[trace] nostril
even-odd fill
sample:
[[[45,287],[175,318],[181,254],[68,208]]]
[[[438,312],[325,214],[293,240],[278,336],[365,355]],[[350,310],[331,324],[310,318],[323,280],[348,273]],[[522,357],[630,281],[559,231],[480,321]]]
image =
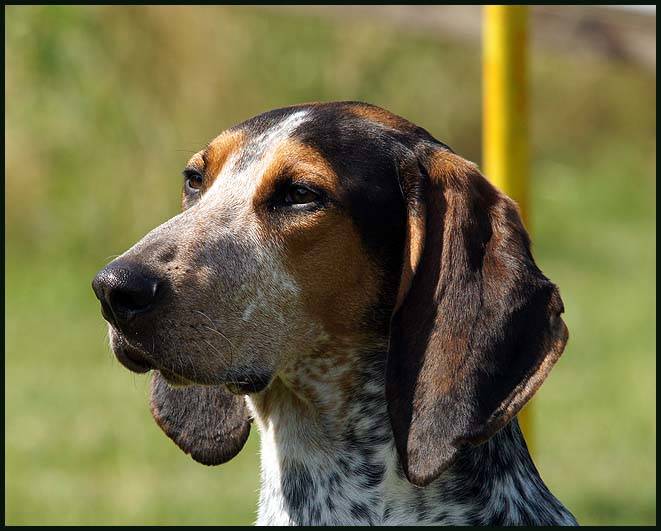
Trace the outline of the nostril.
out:
[[[151,306],[156,297],[158,285],[156,281],[147,281],[137,286],[124,287],[112,290],[109,296],[109,303],[112,309],[116,312],[137,314],[148,310]]]
[[[146,271],[143,267],[124,262],[119,263],[112,263],[101,271],[93,281],[93,289],[101,304],[104,317],[115,324],[121,324],[127,322],[136,315],[146,312],[153,308],[159,294],[159,281]]]

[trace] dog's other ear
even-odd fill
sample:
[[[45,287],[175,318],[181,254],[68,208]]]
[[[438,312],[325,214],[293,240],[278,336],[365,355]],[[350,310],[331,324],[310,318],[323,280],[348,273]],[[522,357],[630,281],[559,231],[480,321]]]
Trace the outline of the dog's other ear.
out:
[[[185,453],[190,454],[194,460],[206,465],[219,465],[233,458],[243,448],[250,431],[250,420],[244,397],[231,394],[224,386],[207,386],[195,385],[184,387],[171,387],[158,370],[154,372],[151,384],[151,393],[150,406],[153,417],[161,428]]]
[[[560,315],[565,310],[557,289],[538,269],[531,255],[529,239],[514,203],[491,185],[472,164],[449,151],[437,148],[401,166],[400,179],[408,210],[408,226],[400,288],[392,319],[386,381],[386,394],[397,449],[406,475],[412,483],[423,486],[432,481],[452,463],[462,445],[482,443],[510,421],[537,390],[564,349],[568,334]]]

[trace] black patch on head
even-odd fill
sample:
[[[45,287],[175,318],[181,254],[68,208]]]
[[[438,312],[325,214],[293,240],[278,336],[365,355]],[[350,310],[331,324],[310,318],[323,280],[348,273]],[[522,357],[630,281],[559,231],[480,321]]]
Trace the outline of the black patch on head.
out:
[[[351,109],[375,107],[364,103],[348,101],[296,106],[273,110],[252,118],[235,127],[247,133],[248,140],[237,163],[238,170],[256,158],[263,147],[255,140],[297,112],[307,112],[303,123],[292,132],[292,137],[320,152],[326,159],[339,178],[341,193],[340,203],[347,209],[359,232],[366,249],[387,273],[381,300],[373,310],[372,322],[387,325],[391,313],[381,311],[392,303],[398,284],[406,226],[406,208],[399,180],[399,166],[401,161],[411,157],[415,146],[423,142],[447,148],[423,129],[411,124],[405,132],[374,122],[355,113]]]
[[[306,122],[294,133],[297,139],[319,151],[327,160],[340,180],[342,202],[346,206],[360,233],[364,244],[383,264],[395,270],[399,269],[405,228],[406,212],[403,198],[398,183],[398,158],[404,154],[403,137],[391,131],[353,115],[347,104],[331,104],[310,108]]]

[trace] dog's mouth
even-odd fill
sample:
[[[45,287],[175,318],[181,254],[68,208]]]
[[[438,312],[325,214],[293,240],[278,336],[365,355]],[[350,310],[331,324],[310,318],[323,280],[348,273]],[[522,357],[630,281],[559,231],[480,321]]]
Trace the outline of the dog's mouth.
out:
[[[146,358],[144,354],[128,345],[124,342],[122,342],[113,349],[116,357],[121,364],[129,370],[136,373],[141,374],[145,373],[155,368],[153,364]]]
[[[175,387],[194,385],[225,385],[232,394],[243,395],[257,393],[267,388],[273,378],[271,373],[244,369],[231,371],[221,376],[204,381],[192,380],[185,376],[173,371],[162,363],[156,363],[152,360],[153,356],[130,344],[122,334],[111,327],[111,347],[119,363],[132,372],[139,374],[143,374],[156,369],[169,384]]]
[[[144,353],[128,345],[124,341],[114,349],[115,355],[119,362],[126,368],[134,373],[143,374],[152,370],[158,370],[167,382],[174,386],[184,386],[194,384],[191,381],[169,370],[158,367],[149,360]]]
[[[110,325],[109,330],[111,348],[118,361],[126,368],[132,372],[142,374],[156,368],[155,364],[151,361],[147,353],[135,347],[128,342],[124,335]]]

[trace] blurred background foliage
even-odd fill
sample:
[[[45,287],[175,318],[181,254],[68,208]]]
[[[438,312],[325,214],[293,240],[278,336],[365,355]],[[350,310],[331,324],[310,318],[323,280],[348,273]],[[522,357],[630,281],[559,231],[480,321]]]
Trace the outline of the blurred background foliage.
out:
[[[222,467],[206,468],[185,457],[156,427],[147,408],[148,381],[121,368],[108,350],[105,327],[89,284],[96,270],[178,210],[182,168],[187,158],[223,129],[271,108],[312,100],[364,100],[386,108],[422,126],[464,156],[479,163],[481,150],[480,41],[471,43],[399,28],[373,18],[334,18],[274,9],[237,7],[12,7],[5,8],[6,128],[5,233],[6,239],[5,506],[7,523],[253,523],[258,487],[257,433],[237,459]],[[655,447],[655,200],[656,74],[629,64],[534,49],[531,64],[533,167],[531,231],[538,265],[562,289],[570,335],[567,351],[535,399],[535,459],[545,481],[583,524],[608,523],[655,524]]]

